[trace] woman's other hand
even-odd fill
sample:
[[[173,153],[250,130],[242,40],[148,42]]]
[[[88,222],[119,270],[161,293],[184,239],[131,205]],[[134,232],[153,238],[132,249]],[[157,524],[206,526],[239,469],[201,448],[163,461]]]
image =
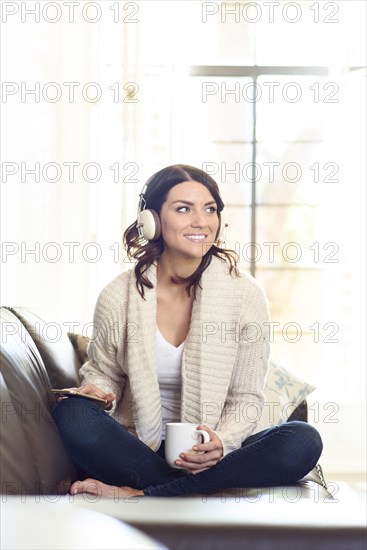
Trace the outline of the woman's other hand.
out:
[[[113,401],[116,399],[116,395],[113,392],[107,393],[103,391],[93,384],[87,384],[80,387],[70,388],[68,389],[74,390],[86,395],[90,395],[98,397],[107,401],[107,404],[100,404],[106,411],[112,408]]]
[[[192,454],[187,452],[181,453],[179,459],[175,461],[177,465],[185,469],[190,473],[194,475],[206,470],[215,465],[216,465],[223,456],[223,446],[219,437],[210,429],[204,425],[199,425],[196,429],[207,431],[210,437],[210,442],[193,445],[193,451],[202,451],[204,454]]]

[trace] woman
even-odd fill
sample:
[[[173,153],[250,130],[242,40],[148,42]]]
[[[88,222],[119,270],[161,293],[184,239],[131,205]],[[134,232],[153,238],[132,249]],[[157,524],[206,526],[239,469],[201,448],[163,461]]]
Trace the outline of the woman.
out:
[[[268,308],[262,289],[252,277],[238,271],[236,254],[220,248],[218,243],[223,205],[217,184],[208,174],[192,166],[175,165],[163,169],[152,176],[141,193],[137,221],[127,228],[124,237],[129,257],[135,261],[135,266],[117,276],[100,293],[94,313],[94,332],[88,349],[89,361],[81,368],[82,384],[80,392],[104,398],[107,402],[106,409],[86,399],[73,397],[61,400],[54,410],[54,416],[69,454],[85,481],[76,481],[70,488],[71,493],[86,492],[115,497],[145,496],[174,496],[191,493],[208,493],[226,488],[288,484],[299,480],[315,466],[323,449],[321,439],[314,427],[302,422],[288,422],[253,435],[264,401],[263,391],[269,353]],[[182,469],[174,469],[164,461],[164,437],[166,422],[191,422],[209,433],[210,441],[195,446],[202,454],[182,453],[176,462]]]

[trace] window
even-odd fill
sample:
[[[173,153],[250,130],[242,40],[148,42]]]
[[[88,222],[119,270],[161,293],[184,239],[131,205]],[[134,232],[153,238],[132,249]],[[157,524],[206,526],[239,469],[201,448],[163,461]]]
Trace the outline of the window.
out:
[[[358,303],[360,277],[364,268],[362,250],[354,244],[356,229],[365,219],[359,200],[365,192],[362,166],[364,134],[363,99],[364,95],[363,18],[364,7],[358,2],[347,8],[341,3],[294,3],[293,11],[283,2],[271,23],[262,3],[257,3],[258,13],[246,2],[207,3],[210,13],[204,14],[203,2],[141,2],[139,6],[139,25],[129,26],[128,32],[136,54],[124,71],[139,87],[137,103],[125,106],[133,125],[126,135],[124,162],[137,163],[139,182],[125,185],[125,221],[131,223],[136,213],[136,197],[146,178],[164,165],[181,162],[203,167],[218,181],[226,206],[224,218],[229,222],[226,244],[240,253],[241,267],[253,274],[264,286],[270,302],[273,325],[272,356],[318,388],[309,399],[311,421],[320,429],[327,445],[333,445],[336,429],[339,441],[355,451],[340,459],[340,454],[331,450],[325,460],[327,469],[362,468],[358,442],[350,439],[346,426],[354,424],[361,413],[363,386],[354,382],[364,377],[357,332],[362,336],[363,315]]]

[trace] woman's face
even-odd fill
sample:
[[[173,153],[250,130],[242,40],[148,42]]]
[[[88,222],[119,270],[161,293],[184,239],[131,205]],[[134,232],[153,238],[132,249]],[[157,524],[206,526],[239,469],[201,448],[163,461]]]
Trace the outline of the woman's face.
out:
[[[162,206],[160,216],[165,252],[186,257],[191,259],[195,258],[201,259],[215,241],[219,223],[216,202],[208,189],[202,183],[188,181],[176,185],[170,190],[165,201]]]

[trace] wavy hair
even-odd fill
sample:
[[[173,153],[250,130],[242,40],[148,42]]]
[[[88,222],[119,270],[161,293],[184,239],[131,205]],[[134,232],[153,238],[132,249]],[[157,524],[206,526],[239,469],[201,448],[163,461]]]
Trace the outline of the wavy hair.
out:
[[[208,189],[216,202],[219,227],[221,223],[221,213],[224,207],[217,184],[213,178],[205,172],[192,166],[183,164],[177,164],[163,168],[148,179],[144,199],[146,208],[155,210],[160,215],[161,208],[167,197],[169,191],[176,185],[184,182],[191,181],[200,183]],[[144,275],[151,264],[158,260],[164,249],[164,244],[162,236],[153,241],[148,241],[140,237],[137,226],[137,220],[124,231],[123,240],[128,258],[136,263],[134,270],[136,278],[136,285],[139,292],[145,300],[144,287],[153,288],[154,284]],[[171,277],[172,282],[179,284],[186,284],[186,290],[189,297],[192,289],[195,297],[198,285],[201,289],[200,283],[201,275],[210,264],[213,255],[229,263],[229,273],[239,275],[237,267],[238,255],[235,251],[221,248],[213,244],[205,254],[196,270],[188,277]],[[219,230],[215,238],[218,238]]]

